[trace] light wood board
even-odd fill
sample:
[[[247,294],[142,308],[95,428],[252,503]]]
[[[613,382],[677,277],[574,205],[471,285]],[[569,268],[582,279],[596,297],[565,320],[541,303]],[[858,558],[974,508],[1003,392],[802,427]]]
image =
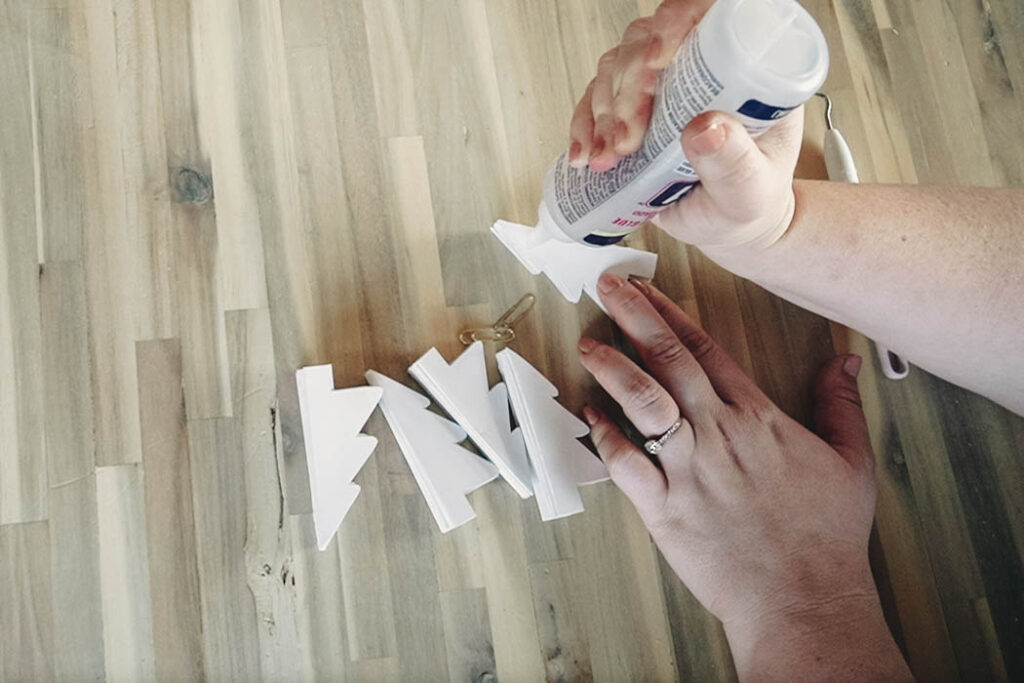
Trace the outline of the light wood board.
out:
[[[227,680],[730,680],[735,676],[722,631],[670,573],[625,498],[608,482],[583,491],[586,513],[549,524],[500,481],[472,494],[477,521],[441,536],[381,415],[366,426],[381,445],[357,478],[363,492],[328,552],[316,552],[293,372],[304,364],[333,363],[338,387],[360,383],[366,367],[397,377],[431,345],[453,358],[460,328],[489,323],[528,290],[539,296],[513,347],[552,379],[569,409],[601,395],[574,358],[580,332],[617,342],[617,333],[591,302],[568,305],[544,279],[529,276],[486,230],[497,217],[532,224],[547,164],[566,146],[568,118],[600,55],[653,0],[287,0],[0,0],[0,625],[0,680]],[[869,363],[860,381],[878,456],[880,489],[872,559],[890,626],[921,680],[1024,679],[1024,420],[914,369],[906,382],[889,382]],[[1024,179],[1024,9],[1017,0],[976,3],[930,0],[806,0],[833,47],[829,90],[865,181],[1019,186]],[[658,283],[706,326],[786,411],[807,422],[809,381],[819,365],[838,350],[872,354],[868,342],[720,270],[698,254],[649,229],[632,242],[660,252]],[[801,176],[821,177],[822,106],[810,103]]]

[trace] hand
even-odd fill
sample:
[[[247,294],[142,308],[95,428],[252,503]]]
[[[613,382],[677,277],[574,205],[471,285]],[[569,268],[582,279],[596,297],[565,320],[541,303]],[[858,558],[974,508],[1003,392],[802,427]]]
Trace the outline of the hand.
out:
[[[887,648],[898,673],[907,673],[885,625],[868,563],[867,548],[874,506],[873,456],[855,379],[861,364],[858,356],[838,357],[824,367],[816,387],[817,436],[781,412],[716,343],[663,294],[645,283],[632,284],[608,273],[598,281],[603,303],[640,355],[646,372],[613,348],[585,338],[579,344],[581,362],[620,405],[639,431],[649,438],[662,434],[678,419],[684,426],[667,441],[655,462],[606,417],[590,408],[585,411],[593,440],[616,485],[630,498],[665,558],[697,599],[724,623],[739,669],[788,677],[795,672],[778,669],[778,653],[818,657],[817,664],[802,663],[798,674],[812,677],[841,654],[851,635],[879,650],[866,659],[877,662]]]
[[[759,265],[759,252],[777,241],[787,230],[796,211],[792,182],[803,130],[803,110],[801,106],[754,141],[735,117],[723,112],[709,112],[695,118],[682,133],[681,144],[701,180],[701,186],[659,214],[652,222],[678,239],[697,245],[715,260],[739,273]],[[671,61],[685,37],[699,21],[714,0],[665,0],[652,16],[634,20],[626,30],[621,43],[600,57],[596,74],[575,109],[570,128],[570,164],[600,171],[610,169],[624,156],[639,149],[649,124],[658,75]]]

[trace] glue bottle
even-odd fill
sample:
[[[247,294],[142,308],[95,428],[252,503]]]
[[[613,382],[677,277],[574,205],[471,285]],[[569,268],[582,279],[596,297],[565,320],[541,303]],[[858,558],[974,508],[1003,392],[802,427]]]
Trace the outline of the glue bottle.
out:
[[[660,75],[649,126],[640,148],[603,173],[570,166],[566,153],[556,159],[546,175],[539,215],[543,237],[601,245],[615,244],[663,209],[683,198],[699,181],[678,140],[688,121],[707,110],[732,112],[753,136],[758,136],[815,94],[824,82],[828,71],[828,50],[824,36],[811,15],[794,0],[717,0],[681,45],[673,60]]]

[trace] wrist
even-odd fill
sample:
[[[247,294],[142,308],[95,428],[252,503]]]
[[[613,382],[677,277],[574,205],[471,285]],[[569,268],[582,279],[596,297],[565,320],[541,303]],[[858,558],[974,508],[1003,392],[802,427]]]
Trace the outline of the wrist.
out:
[[[773,612],[760,614],[753,618],[725,622],[724,626],[740,680],[911,680],[911,675],[888,629],[877,594],[872,585],[871,590],[855,589],[813,602],[793,604]]]
[[[794,228],[799,211],[800,194],[795,181],[787,189],[783,203],[777,212],[778,218],[768,222],[757,231],[755,237],[737,243],[696,245],[709,258],[736,275],[755,281],[760,282],[764,274],[773,270],[773,261],[777,259],[778,252],[782,250],[780,246],[788,237]]]

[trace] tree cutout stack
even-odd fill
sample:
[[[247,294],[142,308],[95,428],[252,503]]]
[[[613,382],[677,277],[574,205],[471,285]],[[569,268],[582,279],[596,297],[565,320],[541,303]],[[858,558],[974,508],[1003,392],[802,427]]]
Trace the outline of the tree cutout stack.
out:
[[[493,464],[458,445],[467,438],[466,432],[456,424],[428,410],[430,402],[426,397],[379,373],[371,370],[366,373],[367,382],[384,393],[380,404],[385,417],[441,531],[445,533],[475,518],[475,513],[466,497],[472,491],[497,478],[500,472]]]
[[[382,390],[373,386],[334,390],[332,365],[328,364],[303,368],[296,372],[296,379],[310,486],[314,525],[319,549],[325,550],[358,495],[360,487],[352,481],[377,445],[377,438],[359,433],[381,398]]]
[[[497,387],[489,392],[483,346],[479,341],[474,343],[450,365],[444,359],[433,347],[409,368],[409,372],[467,433],[480,450],[498,469],[501,475],[523,499],[532,496],[529,463],[525,455],[510,447],[514,439],[493,408],[495,401],[493,391],[505,392]]]
[[[499,220],[492,226],[491,231],[514,256],[533,274],[545,274],[567,301],[577,303],[584,291],[604,311],[597,289],[597,281],[603,273],[610,272],[625,278],[631,275],[647,278],[653,277],[656,268],[657,254],[621,246],[596,247],[553,239],[537,242],[537,228]]]
[[[334,390],[331,364],[302,368],[296,374],[316,534],[319,550],[325,550],[361,489],[352,481],[377,445],[377,439],[359,432],[378,403],[442,533],[462,525],[476,517],[467,495],[501,475],[523,499],[535,493],[542,520],[549,521],[584,511],[579,486],[609,479],[605,465],[578,440],[589,433],[588,427],[557,402],[558,389],[529,363],[509,348],[495,354],[504,381],[489,390],[482,342],[475,342],[450,365],[433,347],[409,368],[409,373],[418,380],[457,423],[431,412],[429,398],[373,370],[366,371],[367,387]],[[489,459],[482,458],[458,444],[469,437]],[[513,430],[509,404],[519,426]]]
[[[589,434],[589,428],[555,400],[558,394],[557,388],[529,363],[513,351],[507,348],[495,354],[499,369],[508,389],[514,413],[522,431],[533,474],[533,486],[542,520],[547,521],[583,512],[583,504],[577,487],[609,479],[609,475],[603,463],[577,439]]]

